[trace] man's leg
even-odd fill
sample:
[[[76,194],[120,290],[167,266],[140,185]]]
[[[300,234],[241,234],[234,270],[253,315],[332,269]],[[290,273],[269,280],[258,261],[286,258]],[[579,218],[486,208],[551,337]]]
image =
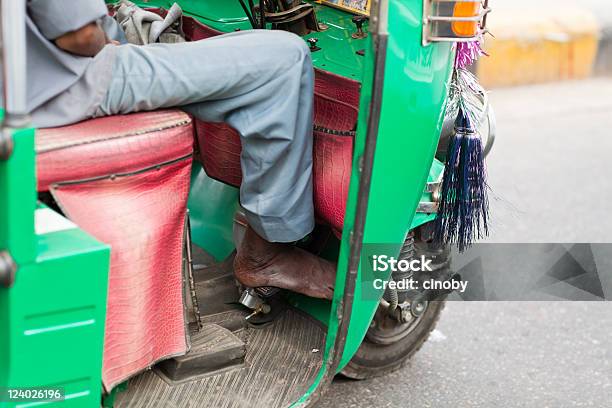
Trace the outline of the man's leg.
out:
[[[271,31],[255,31],[234,33],[197,42],[177,44],[157,44],[141,47],[128,45],[118,47],[113,78],[108,95],[100,109],[100,114],[106,115],[181,106],[198,118],[207,121],[228,123],[240,133],[243,149],[241,163],[243,174],[241,201],[250,224],[266,240],[278,242],[289,242],[298,240],[310,232],[315,224],[312,197],[312,128],[313,74],[308,47],[299,37],[285,32]]]
[[[240,133],[243,148],[241,159],[243,178],[240,197],[250,225],[242,248],[237,249],[236,272],[238,279],[250,286],[276,285],[318,297],[331,297],[334,266],[289,246],[270,242],[293,242],[307,235],[314,226],[314,213],[312,197],[312,148],[313,74],[309,49],[300,38],[292,34],[276,31],[250,31],[229,34],[198,42],[177,44],[157,44],[141,47],[127,45],[119,47],[110,89],[98,112],[99,116],[177,106],[182,106],[201,120],[228,123]],[[318,281],[305,286],[304,281]]]

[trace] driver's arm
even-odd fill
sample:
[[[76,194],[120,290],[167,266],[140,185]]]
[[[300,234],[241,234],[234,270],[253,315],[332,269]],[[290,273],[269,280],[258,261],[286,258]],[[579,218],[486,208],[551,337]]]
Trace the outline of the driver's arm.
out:
[[[60,48],[73,54],[90,57],[94,56],[103,48],[107,41],[104,33],[96,21],[108,13],[104,0],[27,0],[28,12],[31,18],[45,38],[53,42]]]

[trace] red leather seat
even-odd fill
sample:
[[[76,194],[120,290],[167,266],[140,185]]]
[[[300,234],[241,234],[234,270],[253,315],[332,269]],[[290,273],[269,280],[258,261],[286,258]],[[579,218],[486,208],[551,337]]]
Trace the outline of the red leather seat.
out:
[[[98,118],[63,127],[44,129],[39,130],[36,135],[38,191],[47,191],[52,183],[87,179],[115,174],[128,173],[179,158],[191,154],[193,147],[193,126],[190,116],[179,110],[164,110],[158,111]]]
[[[36,137],[38,191],[50,191],[68,218],[100,241],[110,245],[111,251],[103,362],[103,382],[107,390],[164,358],[185,353],[187,349],[182,286],[182,252],[185,220],[193,150],[193,125],[190,117],[178,109],[95,119],[69,126],[38,131]]]

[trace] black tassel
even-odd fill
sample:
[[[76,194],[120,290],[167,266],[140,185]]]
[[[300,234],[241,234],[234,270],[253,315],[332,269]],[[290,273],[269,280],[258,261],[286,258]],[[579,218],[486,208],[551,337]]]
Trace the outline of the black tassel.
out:
[[[472,126],[470,118],[460,107],[455,124],[455,136],[450,139],[447,154],[442,184],[440,200],[435,228],[435,240],[440,244],[451,244],[456,243],[461,253],[476,240],[488,235],[488,190],[482,142],[480,137]]]

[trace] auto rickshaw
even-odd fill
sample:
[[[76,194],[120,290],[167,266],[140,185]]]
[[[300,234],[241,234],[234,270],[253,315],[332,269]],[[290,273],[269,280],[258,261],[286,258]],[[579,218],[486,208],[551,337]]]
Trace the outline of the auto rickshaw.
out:
[[[25,0],[2,0],[2,49],[4,105],[0,147],[0,388],[60,387],[61,399],[0,401],[0,406],[123,407],[279,407],[311,405],[324,393],[337,373],[357,380],[383,375],[404,366],[432,332],[444,305],[444,296],[433,297],[421,292],[373,289],[362,266],[368,247],[384,244],[386,253],[402,259],[430,256],[439,279],[449,279],[450,247],[432,244],[446,143],[453,126],[443,126],[456,42],[476,40],[489,9],[479,1],[430,0],[320,1],[266,0],[258,4],[237,0],[177,0],[184,13],[180,27],[187,41],[201,40],[225,32],[258,28],[291,30],[308,42],[316,69],[314,175],[317,225],[312,234],[295,245],[337,263],[337,278],[332,302],[285,292],[268,299],[235,284],[231,260],[245,223],[238,199],[240,142],[234,130],[222,123],[201,123],[178,109],[99,118],[60,128],[35,130],[29,126],[25,97]],[[136,3],[164,16],[174,1],[148,0]],[[495,121],[489,113],[483,132],[491,143]]]

